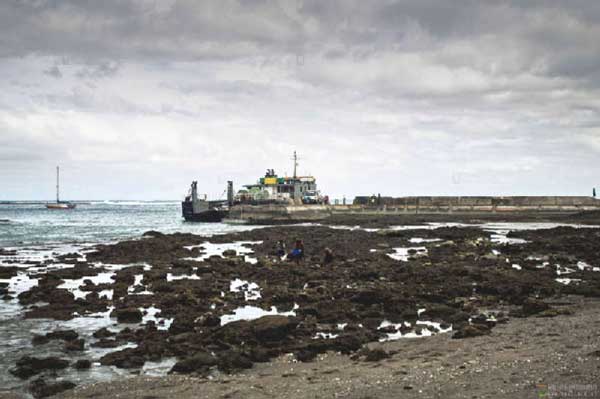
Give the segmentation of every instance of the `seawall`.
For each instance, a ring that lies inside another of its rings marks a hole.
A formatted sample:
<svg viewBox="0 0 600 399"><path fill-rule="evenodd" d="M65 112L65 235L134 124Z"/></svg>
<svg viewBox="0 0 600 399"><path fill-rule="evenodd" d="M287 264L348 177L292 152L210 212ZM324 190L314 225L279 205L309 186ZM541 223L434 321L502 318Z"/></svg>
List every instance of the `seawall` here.
<svg viewBox="0 0 600 399"><path fill-rule="evenodd" d="M330 206L322 205L294 205L272 204L266 205L235 205L230 210L228 218L231 221L241 221L260 224L263 223L289 223L312 222L319 221L324 219L331 215L332 210Z"/></svg>
<svg viewBox="0 0 600 399"><path fill-rule="evenodd" d="M592 197L578 196L497 196L420 196L416 197L356 197L354 205L333 205L333 213L354 212L374 212L415 213L475 213L504 212L536 212L565 213L596 210L600 210L600 200Z"/></svg>
<svg viewBox="0 0 600 399"><path fill-rule="evenodd" d="M240 222L262 224L314 222L321 221L332 215L339 214L486 214L494 213L499 214L535 213L544 214L566 214L587 211L600 211L600 200L590 197L568 196L514 196L498 197L472 196L466 197L449 196L392 197L357 197L353 205L288 205L280 204L258 205L237 205L231 208L228 218L229 222Z"/></svg>

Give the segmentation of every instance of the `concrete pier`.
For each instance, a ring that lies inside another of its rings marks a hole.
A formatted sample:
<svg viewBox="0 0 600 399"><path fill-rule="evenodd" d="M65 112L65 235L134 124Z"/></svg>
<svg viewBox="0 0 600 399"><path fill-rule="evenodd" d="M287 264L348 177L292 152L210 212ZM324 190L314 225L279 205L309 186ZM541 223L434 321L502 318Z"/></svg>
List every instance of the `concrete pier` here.
<svg viewBox="0 0 600 399"><path fill-rule="evenodd" d="M500 196L496 197L490 196L421 196L417 197L400 197L396 198L386 197L356 197L354 205L335 205L332 210L334 213L357 212L385 212L418 214L433 213L489 213L536 212L565 213L594 210L600 210L600 200L592 197L576 196Z"/></svg>
<svg viewBox="0 0 600 399"><path fill-rule="evenodd" d="M517 213L564 214L586 211L600 211L600 200L590 197L566 196L518 196L496 197L420 196L422 197L401 197L397 198L381 197L378 202L372 203L373 197L357 197L359 204L347 205L292 205L280 204L258 205L236 205L231 208L227 221L234 222L264 224L319 222L334 214L475 214L513 214Z"/></svg>
<svg viewBox="0 0 600 399"><path fill-rule="evenodd" d="M261 224L315 222L320 221L330 216L332 211L331 206L319 205L297 205L275 204L270 204L266 205L235 205L230 210L227 222L243 222Z"/></svg>

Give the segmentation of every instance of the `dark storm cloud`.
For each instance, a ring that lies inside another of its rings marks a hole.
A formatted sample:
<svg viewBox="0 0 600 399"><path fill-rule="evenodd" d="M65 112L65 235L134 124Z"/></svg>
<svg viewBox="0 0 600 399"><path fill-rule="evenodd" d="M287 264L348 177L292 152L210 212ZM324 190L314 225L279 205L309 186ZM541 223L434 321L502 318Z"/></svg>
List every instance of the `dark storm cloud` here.
<svg viewBox="0 0 600 399"><path fill-rule="evenodd" d="M369 58L384 51L411 51L423 56L435 57L438 63L450 66L462 64L477 70L487 70L493 65L496 73L532 72L542 75L595 80L600 50L597 38L600 7L596 2L528 1L485 1L467 0L447 2L430 0L412 1L319 1L315 0L265 1L151 1L10 0L0 3L0 56L22 56L30 54L61 55L85 59L166 61L216 59L237 59L245 57L302 53L307 63L312 59L329 59L345 56L352 60ZM462 54L442 49L453 45L490 47L496 44L496 48L473 48L471 52L482 51L486 59L474 59L468 51ZM86 76L103 74L99 65L98 71L83 71Z"/></svg>

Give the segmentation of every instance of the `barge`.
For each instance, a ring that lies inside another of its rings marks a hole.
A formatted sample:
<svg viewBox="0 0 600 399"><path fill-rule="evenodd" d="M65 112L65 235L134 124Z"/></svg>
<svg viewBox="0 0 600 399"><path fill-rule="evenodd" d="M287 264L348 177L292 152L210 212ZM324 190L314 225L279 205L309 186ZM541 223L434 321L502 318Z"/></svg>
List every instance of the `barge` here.
<svg viewBox="0 0 600 399"><path fill-rule="evenodd" d="M211 201L207 200L206 196L202 199L198 197L197 181L193 181L188 194L182 203L182 215L185 220L191 222L202 222L215 223L220 222L228 215L230 203L229 198L229 191L232 190L232 181L228 182L228 200L215 200Z"/></svg>

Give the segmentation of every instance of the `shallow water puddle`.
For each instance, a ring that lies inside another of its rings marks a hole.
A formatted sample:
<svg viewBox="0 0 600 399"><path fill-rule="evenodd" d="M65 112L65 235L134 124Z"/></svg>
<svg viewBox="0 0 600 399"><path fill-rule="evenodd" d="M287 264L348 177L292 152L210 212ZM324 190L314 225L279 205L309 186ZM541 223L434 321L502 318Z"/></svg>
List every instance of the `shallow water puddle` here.
<svg viewBox="0 0 600 399"><path fill-rule="evenodd" d="M405 248L401 247L396 248L392 248L395 252L387 255L391 258L395 260L406 262L408 261L410 257L426 256L427 252L427 247L407 247Z"/></svg>
<svg viewBox="0 0 600 399"><path fill-rule="evenodd" d="M185 260L204 261L212 256L217 256L224 257L223 254L225 251L232 250L236 251L236 256L242 256L245 262L255 264L259 261L257 259L247 255L255 253L252 249L245 246L246 245L259 245L263 243L263 241L237 241L239 242L214 244L209 242L205 242L199 245L185 246L184 248L191 250L197 248L201 248L204 253L197 257L187 257L183 259Z"/></svg>
<svg viewBox="0 0 600 399"><path fill-rule="evenodd" d="M153 267L149 264L145 262L125 264L109 264L100 262L96 262L92 264L94 267L103 268L107 270L113 271L117 271L132 267L142 266L144 271L149 271Z"/></svg>
<svg viewBox="0 0 600 399"><path fill-rule="evenodd" d="M577 268L581 271L590 270L596 272L600 271L600 267L594 267L585 262L581 261L580 260L577 264Z"/></svg>
<svg viewBox="0 0 600 399"><path fill-rule="evenodd" d="M574 273L575 271L574 269L567 267L563 267L558 264L556 264L556 274L559 276Z"/></svg>
<svg viewBox="0 0 600 399"><path fill-rule="evenodd" d="M134 275L134 281L133 285L129 286L127 291L129 296L130 295L153 295L153 292L147 290L143 284L142 283L144 277L143 274L137 274L139 275ZM140 287L145 289L140 291L136 291L136 287Z"/></svg>
<svg viewBox="0 0 600 399"><path fill-rule="evenodd" d="M519 244L523 244L527 243L527 241L523 239L519 238L513 238L507 237L508 232L510 231L503 231L503 232L491 234L490 237L490 241L493 243L511 245Z"/></svg>
<svg viewBox="0 0 600 399"><path fill-rule="evenodd" d="M17 296L21 293L25 292L38 285L38 279L32 278L26 273L19 272L17 275L9 279L0 279L0 283L8 283L8 291L15 294L13 296Z"/></svg>
<svg viewBox="0 0 600 399"><path fill-rule="evenodd" d="M143 316L141 324L146 324L151 321L155 323L157 330L168 330L174 319L172 318L163 318L155 316L160 313L161 310L153 306L147 308L141 307L138 309L142 312Z"/></svg>
<svg viewBox="0 0 600 399"><path fill-rule="evenodd" d="M230 282L230 292L243 292L245 297L245 301L256 300L261 298L260 287L255 283L239 279L236 279Z"/></svg>
<svg viewBox="0 0 600 399"><path fill-rule="evenodd" d="M556 278L555 281L562 284L567 285L571 284L572 282L577 283L583 281L580 279L562 278Z"/></svg>
<svg viewBox="0 0 600 399"><path fill-rule="evenodd" d="M438 242L442 241L442 239L436 238L422 238L416 237L414 238L410 238L409 242L411 243L418 244L425 243Z"/></svg>
<svg viewBox="0 0 600 399"><path fill-rule="evenodd" d="M110 353L116 352L128 349L137 348L138 344L129 342L122 345L117 346L113 348L109 348L91 347L86 352L92 355L96 358L100 358ZM96 366L101 366L100 362L94 362L93 365Z"/></svg>
<svg viewBox="0 0 600 399"><path fill-rule="evenodd" d="M434 222L421 225L405 225L391 226L390 229L395 230L434 230L439 228L448 227L472 227L477 225L466 224L462 223L450 223L452 222L445 223Z"/></svg>
<svg viewBox="0 0 600 399"><path fill-rule="evenodd" d="M85 299L85 297L91 292L87 291L80 290L80 287L86 285L84 281L89 280L95 285L104 284L111 284L115 281L111 278L116 274L113 272L104 272L94 276L85 276L79 279L65 279L63 283L56 288L66 289L75 295L75 299L81 298ZM106 296L108 291L112 291L113 290L103 290ZM112 292L111 293L108 299L112 299Z"/></svg>
<svg viewBox="0 0 600 399"><path fill-rule="evenodd" d="M318 332L317 332L315 336L311 339L334 339L338 337L340 335L338 334Z"/></svg>
<svg viewBox="0 0 600 399"><path fill-rule="evenodd" d="M105 298L108 300L112 300L114 291L113 289L105 289L107 290L102 290L98 293L98 297L101 298Z"/></svg>
<svg viewBox="0 0 600 399"><path fill-rule="evenodd" d="M419 326L430 327L436 331L432 331L428 328L422 328L420 335L414 330L409 332L403 333L399 330L404 326L405 328L409 328L413 325L407 322L394 324L385 319L378 328L378 330L392 326L397 331L394 333L387 333L387 337L382 338L378 341L383 342L397 340L403 338L416 338L427 337L441 333L447 333L452 331L452 326L450 325L447 329L442 328L440 323L428 321L416 321L415 326Z"/></svg>
<svg viewBox="0 0 600 399"><path fill-rule="evenodd" d="M292 311L286 312L279 312L275 306L272 306L270 310L268 311L258 307L252 306L246 306L235 309L233 314L222 315L220 318L222 326L235 321L244 320L249 321L257 319L261 317L271 315L292 316L296 316L296 311L299 307L296 303Z"/></svg>
<svg viewBox="0 0 600 399"><path fill-rule="evenodd" d="M8 266L27 267L38 266L26 262L43 262L55 260L58 256L75 253L80 255L72 258L80 262L86 262L86 253L92 252L94 244L51 244L43 246L17 247L5 247L4 250L17 252L11 255L0 255L0 266Z"/></svg>
<svg viewBox="0 0 600 399"><path fill-rule="evenodd" d="M87 314L79 316L73 319L61 323L62 328L67 329L73 329L79 332L84 332L91 334L97 330L102 328L111 326L114 322L114 320L110 318L110 315L115 308L114 306L110 306L107 311Z"/></svg>
<svg viewBox="0 0 600 399"><path fill-rule="evenodd" d="M173 275L172 273L168 273L166 278L168 282L187 279L190 280L200 280L200 277L196 274L195 273L191 275Z"/></svg>

